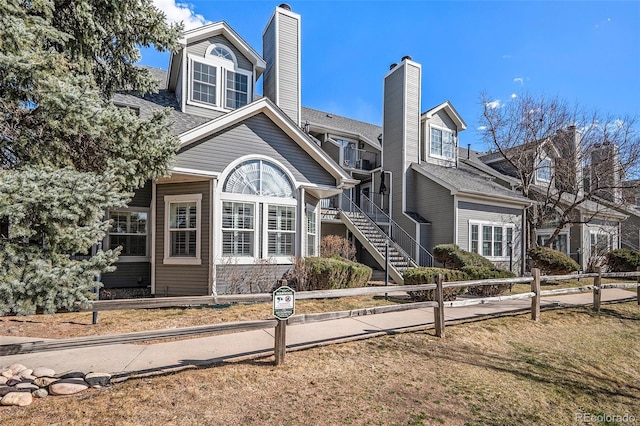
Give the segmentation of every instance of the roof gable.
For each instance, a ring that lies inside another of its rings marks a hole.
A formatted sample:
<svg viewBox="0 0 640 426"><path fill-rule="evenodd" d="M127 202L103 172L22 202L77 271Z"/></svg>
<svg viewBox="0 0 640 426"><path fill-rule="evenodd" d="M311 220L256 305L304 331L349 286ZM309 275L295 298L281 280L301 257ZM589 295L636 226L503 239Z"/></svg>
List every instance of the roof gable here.
<svg viewBox="0 0 640 426"><path fill-rule="evenodd" d="M465 130L467 126L462 118L455 109L451 103L447 100L441 104L426 111L421 115L421 119L431 119L434 115L440 111L444 110L447 114L453 121L456 125L459 130Z"/></svg>
<svg viewBox="0 0 640 426"><path fill-rule="evenodd" d="M261 99L185 132L180 135L181 149L199 141L207 137L239 123L258 114L263 113L290 138L336 179L338 187L349 188L358 182L353 179L340 167L319 147L278 108L266 97Z"/></svg>

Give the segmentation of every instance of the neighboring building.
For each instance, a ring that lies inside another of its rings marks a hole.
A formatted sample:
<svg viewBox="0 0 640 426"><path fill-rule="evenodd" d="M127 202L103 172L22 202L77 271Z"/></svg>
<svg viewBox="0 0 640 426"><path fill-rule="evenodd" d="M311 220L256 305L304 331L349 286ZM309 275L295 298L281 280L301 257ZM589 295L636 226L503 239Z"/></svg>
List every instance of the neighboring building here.
<svg viewBox="0 0 640 426"><path fill-rule="evenodd" d="M532 200L536 201L536 208L544 208L544 200L552 200L545 206L571 210L570 223L565 224L549 246L566 254L578 262L583 270L587 270L600 263L605 253L621 246L621 228L628 216L610 204L621 201L617 183L620 175L617 150L614 146L604 146L593 151L589 163L590 167L583 168L582 147L582 135L573 125L568 128L558 130L554 136L539 142L533 142L511 148L504 153L514 160L510 162L502 153L496 152L479 156L479 160L493 169L502 176L502 182L515 189L521 186L520 175L530 176L532 184L529 189ZM544 225L536 229L536 242L540 245L546 245L553 235L558 225L555 218L549 218L548 225ZM519 168L514 168L513 163L519 164Z"/></svg>

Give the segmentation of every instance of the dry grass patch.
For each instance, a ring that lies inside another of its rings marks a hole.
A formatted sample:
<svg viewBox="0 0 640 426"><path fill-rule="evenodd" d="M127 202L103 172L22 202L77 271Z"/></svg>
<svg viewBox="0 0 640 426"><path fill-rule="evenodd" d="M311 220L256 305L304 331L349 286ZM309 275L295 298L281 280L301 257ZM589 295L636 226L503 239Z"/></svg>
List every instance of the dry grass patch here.
<svg viewBox="0 0 640 426"><path fill-rule="evenodd" d="M99 312L98 324L92 325L92 313L69 313L50 315L43 315L0 317L0 335L7 335L23 337L35 337L59 339L86 336L116 334L141 331L155 330L239 321L257 320L273 318L271 303L257 303L253 304L197 307L191 308L162 308ZM296 302L296 313L300 314L348 310L393 304L404 300L395 298L385 302L384 297L363 296L337 299L309 300Z"/></svg>
<svg viewBox="0 0 640 426"><path fill-rule="evenodd" d="M429 332L408 333L290 353L282 367L273 367L271 358L183 372L168 376L128 381L102 390L92 390L77 396L40 399L27 408L0 408L3 425L78 424L144 425L148 424L207 425L229 424L258 425L432 425L574 425L576 413L623 415L628 413L640 420L640 370L636 367L640 354L640 308L634 303L605 305L599 315L588 308L547 311L538 324L525 316L495 319L448 327L446 339L437 339Z"/></svg>

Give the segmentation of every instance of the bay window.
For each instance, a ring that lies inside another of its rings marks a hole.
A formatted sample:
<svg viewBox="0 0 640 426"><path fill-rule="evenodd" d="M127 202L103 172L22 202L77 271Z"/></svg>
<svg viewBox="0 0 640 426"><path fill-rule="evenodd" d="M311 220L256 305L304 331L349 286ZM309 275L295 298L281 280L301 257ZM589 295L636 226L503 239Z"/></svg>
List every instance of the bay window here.
<svg viewBox="0 0 640 426"><path fill-rule="evenodd" d="M259 159L255 159L242 162L231 169L222 186L221 242L222 255L228 257L237 257L239 262L244 263L252 262L257 258L278 257L281 262L296 255L297 206L295 195L295 188L289 176L282 168L270 161Z"/></svg>

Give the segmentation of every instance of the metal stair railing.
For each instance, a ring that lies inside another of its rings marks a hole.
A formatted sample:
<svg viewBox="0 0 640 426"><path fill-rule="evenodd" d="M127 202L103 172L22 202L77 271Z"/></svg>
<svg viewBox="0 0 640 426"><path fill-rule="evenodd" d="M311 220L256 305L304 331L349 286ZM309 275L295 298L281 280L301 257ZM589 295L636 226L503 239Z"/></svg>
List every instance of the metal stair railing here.
<svg viewBox="0 0 640 426"><path fill-rule="evenodd" d="M413 238L387 214L377 205L365 195L361 193L361 200L365 206L365 214L369 215L375 221L388 223L389 229L388 234L394 242L396 242L412 258L413 262L419 266L425 266L429 267L433 265L434 257L427 249L422 246Z"/></svg>
<svg viewBox="0 0 640 426"><path fill-rule="evenodd" d="M359 213L376 232L385 240L388 245L390 250L394 249L403 259L404 263L408 265L417 265L408 253L401 247L363 211L355 203L352 199L345 194L343 194L342 210L348 212L355 213ZM390 261L391 264L396 263Z"/></svg>

